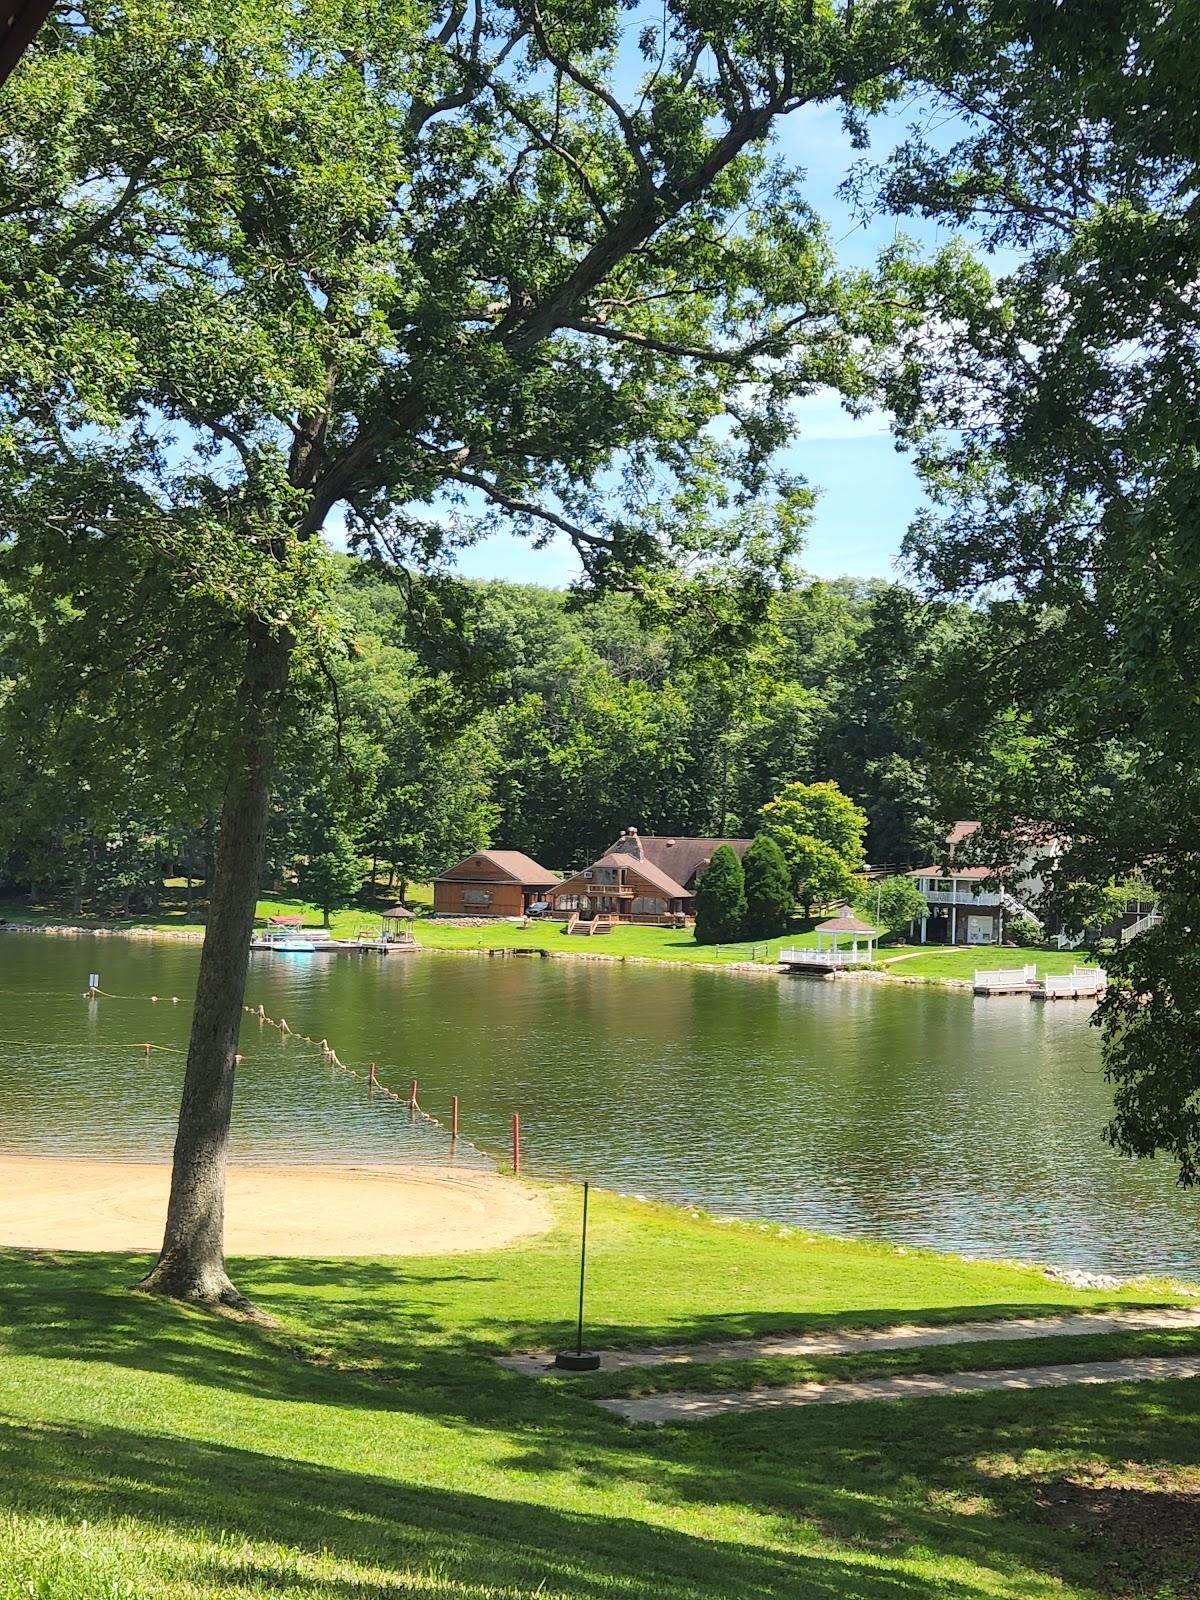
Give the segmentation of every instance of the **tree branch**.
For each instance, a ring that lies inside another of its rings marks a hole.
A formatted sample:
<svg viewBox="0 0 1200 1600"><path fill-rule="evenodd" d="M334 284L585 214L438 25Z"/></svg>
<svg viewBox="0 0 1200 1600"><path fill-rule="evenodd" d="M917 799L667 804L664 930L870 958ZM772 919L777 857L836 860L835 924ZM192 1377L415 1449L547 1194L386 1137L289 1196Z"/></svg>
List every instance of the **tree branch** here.
<svg viewBox="0 0 1200 1600"><path fill-rule="evenodd" d="M549 42L538 7L538 0L531 0L530 17L537 44L546 60L585 92L605 105L613 115L621 129L625 145L636 167L643 187L647 190L654 190L654 180L642 143L631 118L618 99L599 82L581 71L569 58L556 51Z"/></svg>

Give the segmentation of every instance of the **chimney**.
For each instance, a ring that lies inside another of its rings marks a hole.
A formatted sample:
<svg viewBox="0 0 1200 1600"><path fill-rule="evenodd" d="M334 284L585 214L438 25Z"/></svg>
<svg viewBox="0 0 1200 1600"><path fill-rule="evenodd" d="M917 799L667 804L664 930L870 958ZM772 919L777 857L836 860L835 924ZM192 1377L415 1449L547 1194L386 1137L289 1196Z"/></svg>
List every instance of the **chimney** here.
<svg viewBox="0 0 1200 1600"><path fill-rule="evenodd" d="M619 853L627 855L636 860L640 861L644 859L644 853L638 837L636 827L623 830L613 849L613 853Z"/></svg>

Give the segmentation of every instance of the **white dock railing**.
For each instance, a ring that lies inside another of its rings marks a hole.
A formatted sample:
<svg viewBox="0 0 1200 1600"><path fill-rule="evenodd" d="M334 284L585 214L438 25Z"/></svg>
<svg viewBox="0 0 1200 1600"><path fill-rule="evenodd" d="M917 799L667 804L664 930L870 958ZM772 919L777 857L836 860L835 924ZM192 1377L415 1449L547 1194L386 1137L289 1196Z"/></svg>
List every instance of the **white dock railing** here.
<svg viewBox="0 0 1200 1600"><path fill-rule="evenodd" d="M1103 968L1076 966L1070 974L1047 975L1043 981L1043 991L1047 996L1088 997L1096 995L1106 987L1107 975Z"/></svg>
<svg viewBox="0 0 1200 1600"><path fill-rule="evenodd" d="M1026 964L1021 967L1006 969L976 969L974 976L974 985L976 989L1009 989L1032 986L1036 981L1036 964Z"/></svg>

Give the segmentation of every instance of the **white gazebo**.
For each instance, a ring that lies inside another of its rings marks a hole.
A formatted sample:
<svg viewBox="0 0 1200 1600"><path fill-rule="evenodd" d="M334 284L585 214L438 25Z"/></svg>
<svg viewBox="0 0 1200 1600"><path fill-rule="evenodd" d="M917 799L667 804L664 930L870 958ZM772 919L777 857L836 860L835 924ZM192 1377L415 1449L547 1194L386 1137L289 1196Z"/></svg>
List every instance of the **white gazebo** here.
<svg viewBox="0 0 1200 1600"><path fill-rule="evenodd" d="M817 959L833 965L849 964L859 962L870 963L873 959L873 948L878 935L878 929L860 920L848 908L836 916L818 925L815 930ZM841 949L841 938L846 935L851 936L851 948L848 952ZM860 940L864 941L864 948L860 954Z"/></svg>

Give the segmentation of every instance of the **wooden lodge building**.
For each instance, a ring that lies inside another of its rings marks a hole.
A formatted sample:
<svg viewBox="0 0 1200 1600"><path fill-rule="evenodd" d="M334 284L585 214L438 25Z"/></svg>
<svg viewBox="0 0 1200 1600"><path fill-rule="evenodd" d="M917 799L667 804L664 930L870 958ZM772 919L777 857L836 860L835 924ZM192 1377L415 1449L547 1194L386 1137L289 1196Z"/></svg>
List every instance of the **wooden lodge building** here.
<svg viewBox="0 0 1200 1600"><path fill-rule="evenodd" d="M537 906L549 907L552 893L560 887L559 877L518 850L479 850L433 880L434 897L433 914L448 916L521 917Z"/></svg>
<svg viewBox="0 0 1200 1600"><path fill-rule="evenodd" d="M696 886L718 845L728 844L740 858L749 847L749 839L641 836L635 828L630 828L590 866L556 885L552 895L553 913L559 917L661 925L686 923L694 916Z"/></svg>

